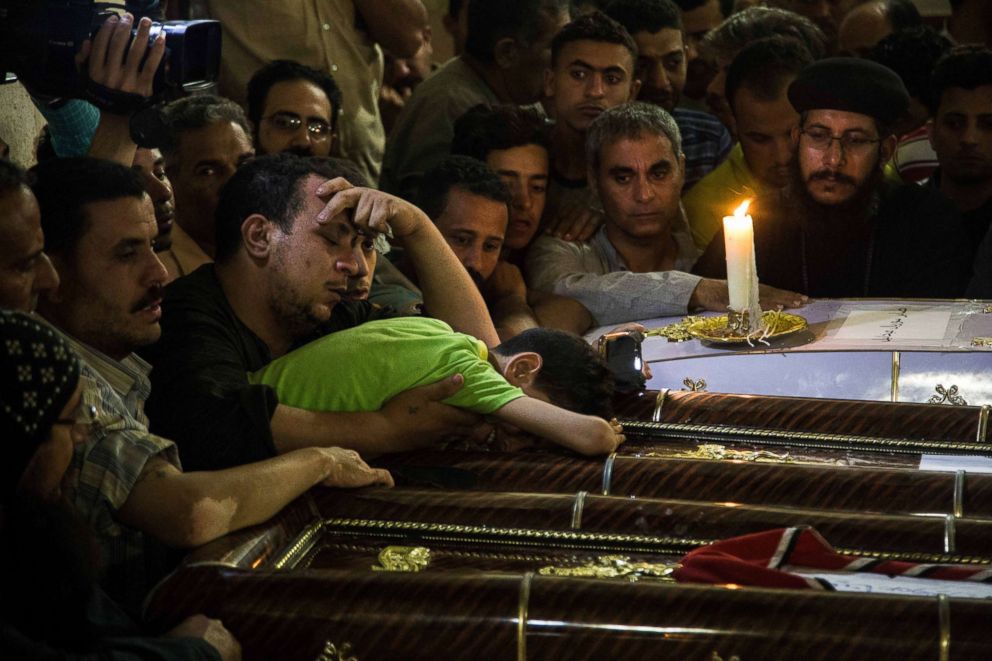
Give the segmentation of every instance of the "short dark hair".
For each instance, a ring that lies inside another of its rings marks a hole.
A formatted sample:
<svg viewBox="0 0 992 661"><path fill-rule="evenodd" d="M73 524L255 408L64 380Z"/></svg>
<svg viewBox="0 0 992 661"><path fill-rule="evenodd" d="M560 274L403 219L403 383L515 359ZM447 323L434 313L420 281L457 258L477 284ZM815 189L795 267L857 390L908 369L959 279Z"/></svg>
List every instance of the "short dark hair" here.
<svg viewBox="0 0 992 661"><path fill-rule="evenodd" d="M916 27L923 25L923 19L916 6L911 0L887 0L884 7L888 21L894 31L898 31Z"/></svg>
<svg viewBox="0 0 992 661"><path fill-rule="evenodd" d="M938 60L951 49L951 42L928 25L892 32L878 42L868 54L867 58L885 66L896 72L902 80L910 96L918 99L929 109L934 105L931 96L931 75Z"/></svg>
<svg viewBox="0 0 992 661"><path fill-rule="evenodd" d="M747 87L760 101L771 101L784 95L784 90L800 71L813 62L813 58L803 44L795 39L787 37L771 37L756 41L743 49L733 60L726 75L725 97L732 110L735 96L740 88Z"/></svg>
<svg viewBox="0 0 992 661"><path fill-rule="evenodd" d="M128 197L143 198L146 194L140 175L133 169L114 162L90 157L54 158L38 164L31 171L32 189L38 201L45 240L45 250L54 255L68 256L75 251L91 220L83 209L85 205L96 202L110 201Z"/></svg>
<svg viewBox="0 0 992 661"><path fill-rule="evenodd" d="M449 0L447 14L452 17L457 17L460 11L463 4L464 0Z"/></svg>
<svg viewBox="0 0 992 661"><path fill-rule="evenodd" d="M550 140L549 127L543 117L534 110L510 104L489 105L480 104L470 109L455 121L451 152L455 154L469 156L484 162L491 151L508 149L533 144L550 150Z"/></svg>
<svg viewBox="0 0 992 661"><path fill-rule="evenodd" d="M581 337L564 331L548 328L535 328L526 330L495 347L493 351L503 356L510 356L525 352L534 352L542 357L542 365L534 384L545 393L553 404L578 413L597 416L608 419L612 416L612 401L615 387L613 375L605 361L593 347Z"/></svg>
<svg viewBox="0 0 992 661"><path fill-rule="evenodd" d="M22 187L28 187L28 180L26 172L19 166L13 162L4 158L0 158L0 197L4 196L11 192L19 190Z"/></svg>
<svg viewBox="0 0 992 661"><path fill-rule="evenodd" d="M624 26L630 35L643 31L653 34L665 29L674 29L682 31L683 27L681 11L671 0L612 0L606 4L603 10L607 15Z"/></svg>
<svg viewBox="0 0 992 661"><path fill-rule="evenodd" d="M287 153L277 153L254 158L239 168L221 190L215 216L215 256L218 263L225 262L236 254L241 243L241 227L245 219L252 214L260 214L277 224L286 233L292 233L294 219L303 207L301 183L308 176L315 175L329 179L341 176L350 181L356 171L354 165L341 159L314 157L302 157Z"/></svg>
<svg viewBox="0 0 992 661"><path fill-rule="evenodd" d="M800 41L807 49L815 61L823 58L827 52L828 41L823 31L807 18L786 10L770 7L754 6L732 15L707 34L703 41L703 49L715 56L731 60L749 44L759 39L775 36L791 37Z"/></svg>
<svg viewBox="0 0 992 661"><path fill-rule="evenodd" d="M241 106L227 98L211 95L198 95L178 99L167 104L159 111L164 129L161 133L158 147L166 158L170 159L178 149L184 131L200 129L217 122L233 122L242 128L248 136L252 136L252 130Z"/></svg>
<svg viewBox="0 0 992 661"><path fill-rule="evenodd" d="M675 4L679 7L682 12L686 12L694 10L706 4L710 0L674 0Z"/></svg>
<svg viewBox="0 0 992 661"><path fill-rule="evenodd" d="M551 44L551 65L556 66L561 51L567 44L580 41L588 41L617 44L624 47L630 52L632 59L636 62L638 53L636 44L628 31L619 23L600 11L595 11L579 17L564 26L554 37Z"/></svg>
<svg viewBox="0 0 992 661"><path fill-rule="evenodd" d="M992 84L992 50L982 45L969 44L954 47L938 61L934 68L931 80L931 114L935 116L944 93L949 88L955 87L971 90L981 86Z"/></svg>
<svg viewBox="0 0 992 661"><path fill-rule="evenodd" d="M455 188L505 204L509 207L511 196L501 179L483 162L477 159L460 155L450 155L426 173L418 192L417 206L433 220L442 215L447 206L450 190Z"/></svg>
<svg viewBox="0 0 992 661"><path fill-rule="evenodd" d="M342 93L332 76L328 73L292 60L274 60L257 70L248 82L247 89L247 103L248 117L257 130L264 110L266 99L271 88L278 83L283 82L300 80L312 83L321 89L330 101L332 113L331 118L331 130L336 130L342 102Z"/></svg>
<svg viewBox="0 0 992 661"><path fill-rule="evenodd" d="M553 16L568 9L567 0L488 0L486 1L470 2L468 9L468 29L465 49L468 54L484 63L493 63L495 46L499 40L510 37L524 44L532 44L540 35L540 31L543 25L542 16Z"/></svg>

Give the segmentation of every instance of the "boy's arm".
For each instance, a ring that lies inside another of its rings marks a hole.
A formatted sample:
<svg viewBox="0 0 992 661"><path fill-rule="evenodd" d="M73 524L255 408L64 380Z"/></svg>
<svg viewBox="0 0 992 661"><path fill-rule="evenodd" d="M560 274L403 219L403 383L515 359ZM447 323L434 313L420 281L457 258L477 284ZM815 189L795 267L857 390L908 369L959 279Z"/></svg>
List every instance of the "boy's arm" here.
<svg viewBox="0 0 992 661"><path fill-rule="evenodd" d="M575 413L540 400L525 396L512 401L497 410L493 415L499 420L585 455L594 455L614 452L624 440L619 424L614 420L610 422L597 417Z"/></svg>

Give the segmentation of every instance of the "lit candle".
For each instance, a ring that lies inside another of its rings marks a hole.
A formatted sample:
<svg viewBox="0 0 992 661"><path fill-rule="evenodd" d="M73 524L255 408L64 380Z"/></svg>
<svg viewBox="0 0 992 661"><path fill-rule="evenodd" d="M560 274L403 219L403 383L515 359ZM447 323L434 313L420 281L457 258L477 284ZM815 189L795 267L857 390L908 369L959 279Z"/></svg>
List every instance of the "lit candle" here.
<svg viewBox="0 0 992 661"><path fill-rule="evenodd" d="M734 215L723 217L729 296L729 308L736 312L743 312L750 309L750 304L752 281L756 274L753 273L754 263L753 225L751 216L746 213L751 200L747 200L734 211Z"/></svg>

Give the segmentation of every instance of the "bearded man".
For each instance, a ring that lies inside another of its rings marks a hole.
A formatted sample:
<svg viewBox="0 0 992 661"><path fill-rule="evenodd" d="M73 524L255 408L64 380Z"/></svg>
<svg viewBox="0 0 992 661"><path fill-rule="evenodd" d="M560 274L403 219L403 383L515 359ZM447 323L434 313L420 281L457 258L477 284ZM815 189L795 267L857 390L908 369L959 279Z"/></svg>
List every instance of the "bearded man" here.
<svg viewBox="0 0 992 661"><path fill-rule="evenodd" d="M791 137L798 152L787 187L758 197L752 208L758 276L762 283L818 297L959 297L969 276L968 241L956 210L941 196L925 188L885 183L881 170L897 144L891 125L906 109L909 96L902 82L892 70L873 62L851 58L830 58L808 65L788 88L788 97L801 118ZM708 277L725 277L725 247L721 229L693 271Z"/></svg>

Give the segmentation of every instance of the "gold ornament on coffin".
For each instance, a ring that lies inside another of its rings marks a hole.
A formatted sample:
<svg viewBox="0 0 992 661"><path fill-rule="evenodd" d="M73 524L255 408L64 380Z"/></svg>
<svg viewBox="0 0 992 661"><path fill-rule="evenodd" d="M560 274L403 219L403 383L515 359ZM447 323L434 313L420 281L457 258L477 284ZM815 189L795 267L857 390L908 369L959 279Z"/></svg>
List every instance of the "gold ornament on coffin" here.
<svg viewBox="0 0 992 661"><path fill-rule="evenodd" d="M972 346L978 348L992 348L992 337L973 337L971 344Z"/></svg>
<svg viewBox="0 0 992 661"><path fill-rule="evenodd" d="M683 380L683 385L687 387L681 389L693 392L705 392L707 388L707 382L703 379L694 380L690 377L685 377Z"/></svg>
<svg viewBox="0 0 992 661"><path fill-rule="evenodd" d="M786 336L805 330L808 326L806 319L798 315L784 312L780 311L765 311L762 315L762 329L749 334L728 328L728 315L723 315L701 318L686 327L687 332L694 337L703 341L718 344L737 344L761 342Z"/></svg>
<svg viewBox="0 0 992 661"><path fill-rule="evenodd" d="M688 316L677 322L659 328L651 329L643 334L648 337L655 336L664 337L670 342L682 342L694 339L692 335L688 332L688 326L702 319L701 317L695 316Z"/></svg>
<svg viewBox="0 0 992 661"><path fill-rule="evenodd" d="M379 565L374 565L370 568L375 571L406 572L419 572L426 568L430 561L430 550L425 547L388 546L379 553L378 558Z"/></svg>
<svg viewBox="0 0 992 661"><path fill-rule="evenodd" d="M554 576L588 578L624 578L631 582L635 582L643 578L666 581L674 581L671 575L679 565L674 564L635 562L626 556L616 555L600 556L594 561L582 565L567 567L547 566L538 570L538 574L546 576Z"/></svg>
<svg viewBox="0 0 992 661"><path fill-rule="evenodd" d="M691 450L686 450L667 452L642 452L638 456L678 459L696 459L720 461L740 461L760 463L775 463L821 465L850 465L845 459L819 458L807 457L799 458L792 456L789 452L779 454L764 450L743 450L731 449L719 444L707 444L703 443Z"/></svg>

